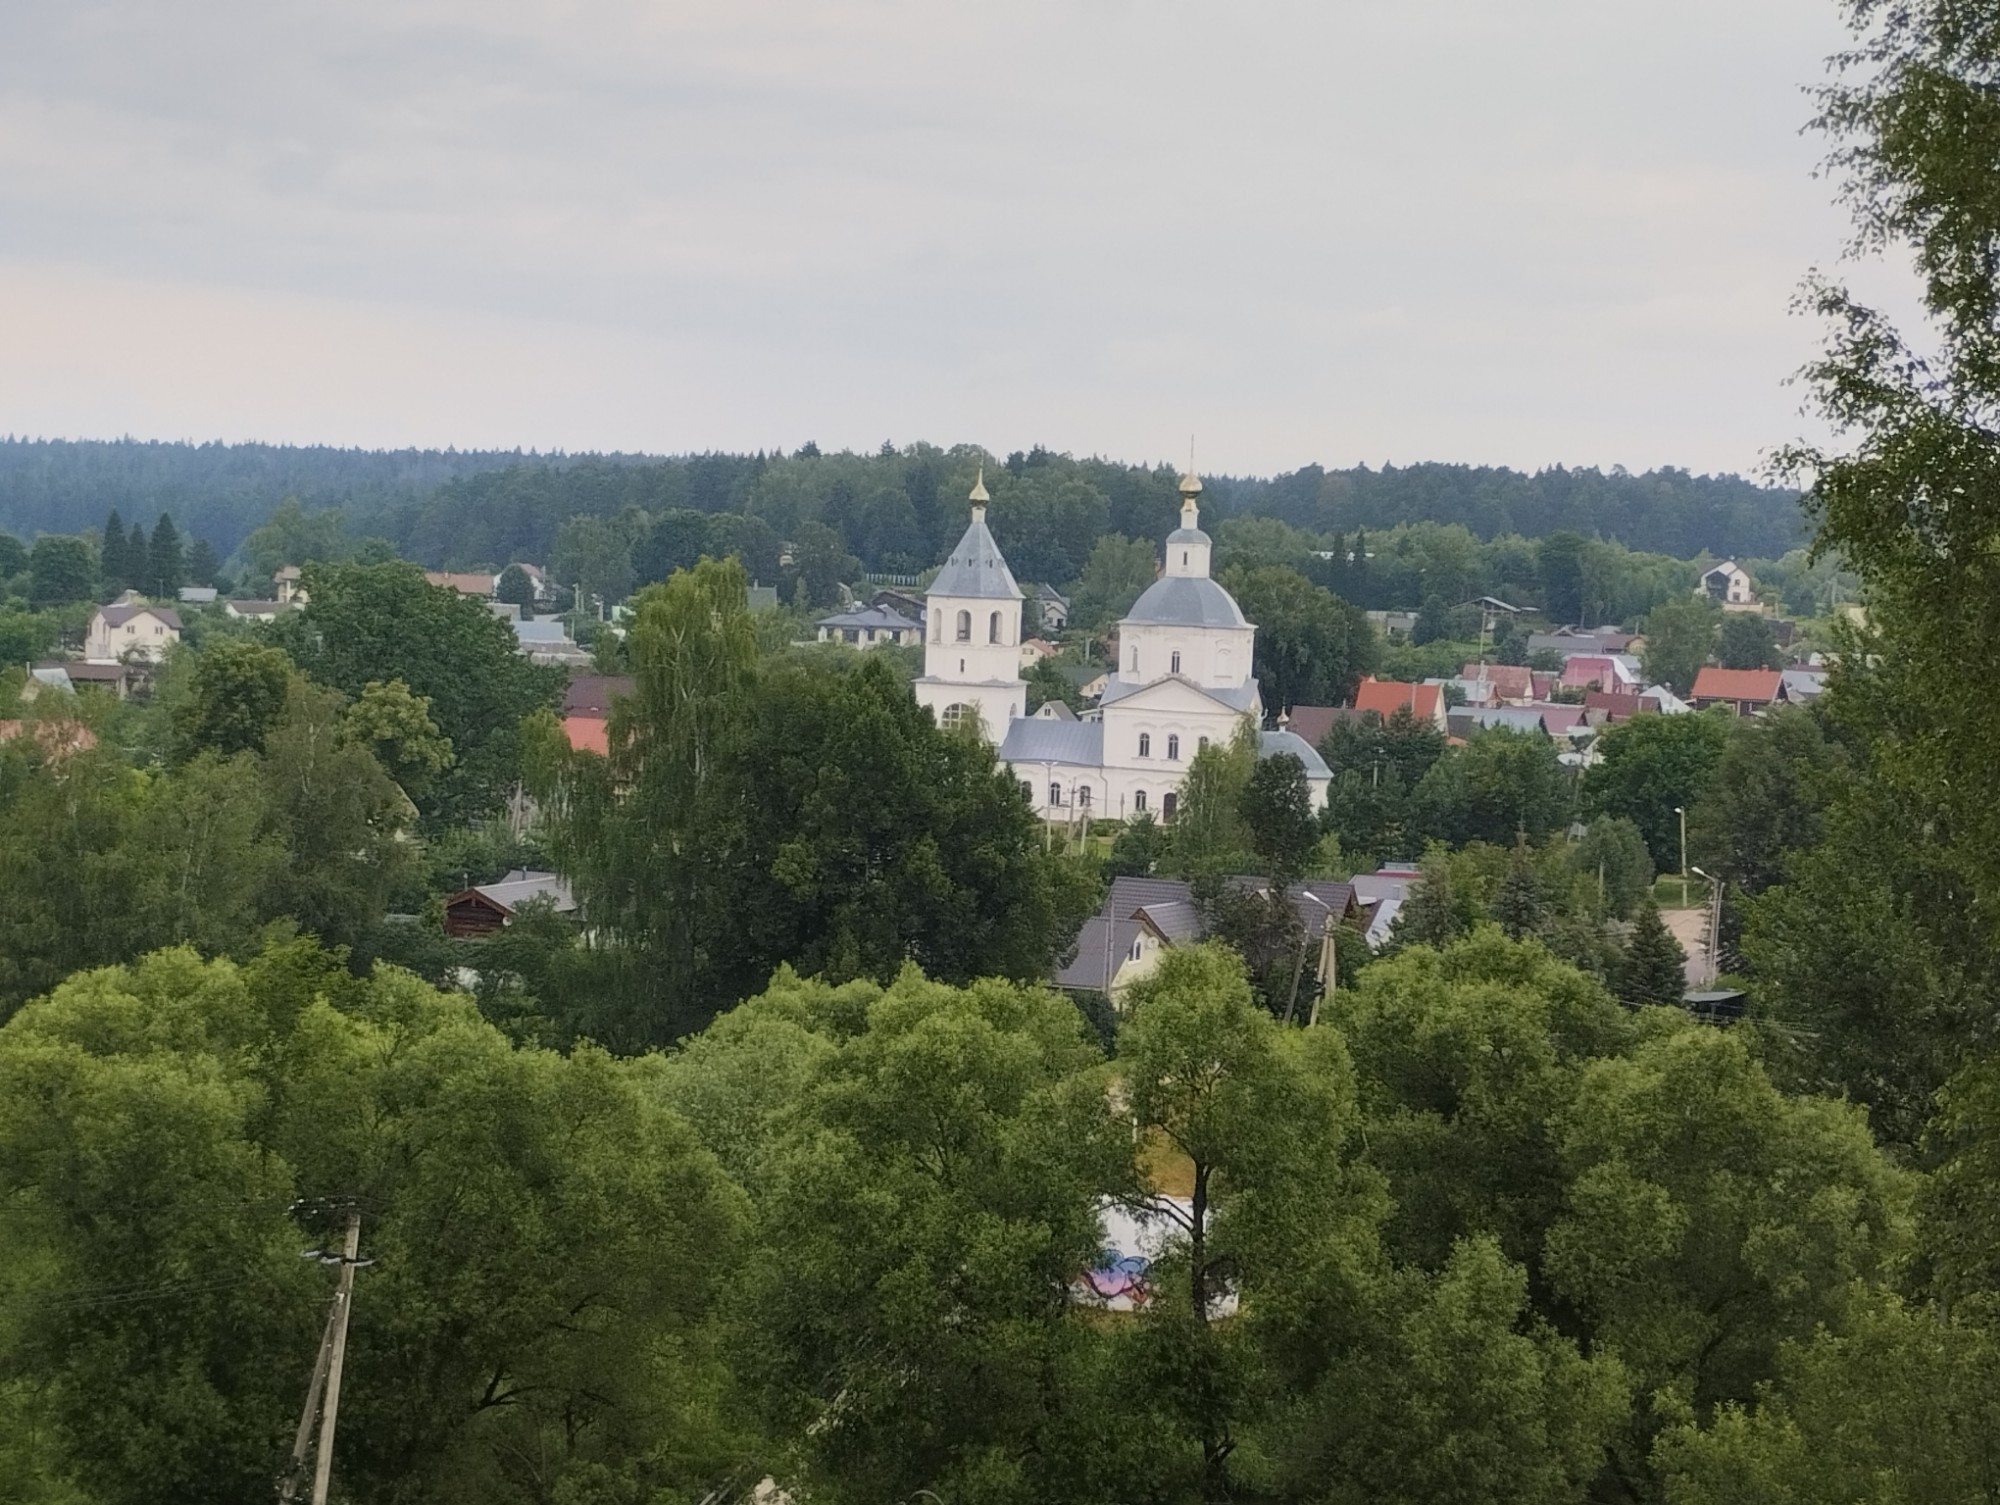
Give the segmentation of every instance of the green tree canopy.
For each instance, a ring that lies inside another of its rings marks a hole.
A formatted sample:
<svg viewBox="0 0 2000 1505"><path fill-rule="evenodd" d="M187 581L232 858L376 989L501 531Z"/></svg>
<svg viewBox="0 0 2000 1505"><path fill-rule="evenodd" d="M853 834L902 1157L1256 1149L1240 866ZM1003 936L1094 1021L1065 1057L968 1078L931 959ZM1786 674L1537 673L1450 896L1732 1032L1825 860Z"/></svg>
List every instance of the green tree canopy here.
<svg viewBox="0 0 2000 1505"><path fill-rule="evenodd" d="M744 1221L743 1200L652 1087L646 1070L583 1048L569 1057L511 1049L464 998L445 998L400 973L352 980L333 956L292 945L241 967L176 951L75 978L0 1030L0 1183L10 1213L0 1231L13 1277L0 1304L0 1350L11 1373L26 1365L48 1386L54 1467L105 1503L267 1495L289 1440L331 1282L298 1249L338 1237L340 1205L358 1201L369 1268L357 1275L334 1475L346 1498L527 1501L641 1466L650 1487L689 1489L732 1466L709 1319L724 1295Z"/></svg>
<svg viewBox="0 0 2000 1505"><path fill-rule="evenodd" d="M43 535L35 540L29 558L30 594L31 604L37 607L57 606L89 600L96 577L96 565L88 545L83 538L63 535Z"/></svg>
<svg viewBox="0 0 2000 1505"><path fill-rule="evenodd" d="M398 564L321 564L307 568L303 582L310 599L304 610L287 614L269 629L274 643L284 648L312 679L358 698L370 684L399 680L429 702L429 715L451 746L455 761L438 774L418 806L433 825L464 820L499 809L521 776L521 721L536 709L554 704L562 681L561 671L533 664L518 652L514 634L479 601L427 583L414 565Z"/></svg>
<svg viewBox="0 0 2000 1505"><path fill-rule="evenodd" d="M1364 613L1285 565L1251 568L1233 567L1223 573L1220 582L1237 600L1247 618L1257 624L1254 667L1266 708L1274 713L1298 705L1338 705L1352 701L1359 678L1375 669L1378 655L1376 634Z"/></svg>
<svg viewBox="0 0 2000 1505"><path fill-rule="evenodd" d="M1493 727L1476 733L1464 747L1434 763L1413 792L1414 818L1424 836L1458 846L1476 839L1505 847L1522 831L1535 843L1568 824L1573 803L1569 777L1558 762L1554 745L1546 736Z"/></svg>
<svg viewBox="0 0 2000 1505"><path fill-rule="evenodd" d="M1643 665L1648 682L1663 683L1680 695L1687 696L1701 667L1711 659L1718 628L1718 611L1704 598L1681 596L1662 603L1649 614L1642 625L1645 638Z"/></svg>
<svg viewBox="0 0 2000 1505"><path fill-rule="evenodd" d="M1638 715L1605 731L1598 742L1602 760L1585 772L1582 794L1586 807L1596 814L1629 819L1640 829L1657 871L1678 872L1681 868L1679 809L1693 812L1705 794L1730 737L1730 720L1716 714Z"/></svg>
<svg viewBox="0 0 2000 1505"><path fill-rule="evenodd" d="M1723 667L1733 669L1774 669L1782 666L1783 660L1770 619L1758 612L1729 612L1724 614L1715 648L1718 663Z"/></svg>

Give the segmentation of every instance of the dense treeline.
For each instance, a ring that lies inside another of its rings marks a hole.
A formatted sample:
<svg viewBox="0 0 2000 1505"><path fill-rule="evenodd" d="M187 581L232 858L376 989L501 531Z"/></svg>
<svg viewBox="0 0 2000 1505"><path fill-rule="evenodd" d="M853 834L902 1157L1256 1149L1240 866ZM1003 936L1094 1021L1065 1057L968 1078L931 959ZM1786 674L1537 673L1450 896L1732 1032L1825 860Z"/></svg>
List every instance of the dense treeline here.
<svg viewBox="0 0 2000 1505"><path fill-rule="evenodd" d="M1762 487L1734 475L1706 476L1668 467L1642 474L1557 467L1530 474L1506 468L1427 463L1410 466L1327 471L1315 465L1267 480L1218 479L1212 488L1236 514L1272 516L1315 531L1371 529L1421 521L1462 524L1483 539L1514 533L1534 538L1566 529L1617 540L1632 549L1689 558L1702 553L1776 557L1802 542L1803 523L1795 505L1796 492Z"/></svg>
<svg viewBox="0 0 2000 1505"><path fill-rule="evenodd" d="M915 573L939 561L961 527L973 466L988 465L996 531L1022 579L1076 579L1093 539L1103 532L1154 540L1174 524L1172 471L1028 450L997 463L973 448L917 444L866 454L820 454L811 446L786 455L540 456L491 452L361 451L277 446L9 439L0 442L0 527L23 534L81 531L114 506L130 518L169 511L227 557L288 494L313 510L339 506L355 536L378 536L435 568L547 560L564 518L682 511L759 517L787 539L805 522L825 522L870 571ZM1423 465L1325 472L1315 465L1271 480L1216 478L1207 495L1212 521L1228 515L1274 517L1318 534L1423 521L1463 525L1481 539L1573 529L1649 553L1778 556L1801 541L1794 493L1668 469L1639 476L1557 468L1531 475L1503 468Z"/></svg>
<svg viewBox="0 0 2000 1505"><path fill-rule="evenodd" d="M48 440L11 437L0 440L0 526L30 537L39 532L72 533L97 524L111 507L134 519L172 511L191 534L208 537L225 556L288 494L314 507L340 506L374 512L396 500L425 495L455 477L522 462L518 453L401 450L383 451L253 444L194 444L136 440Z"/></svg>

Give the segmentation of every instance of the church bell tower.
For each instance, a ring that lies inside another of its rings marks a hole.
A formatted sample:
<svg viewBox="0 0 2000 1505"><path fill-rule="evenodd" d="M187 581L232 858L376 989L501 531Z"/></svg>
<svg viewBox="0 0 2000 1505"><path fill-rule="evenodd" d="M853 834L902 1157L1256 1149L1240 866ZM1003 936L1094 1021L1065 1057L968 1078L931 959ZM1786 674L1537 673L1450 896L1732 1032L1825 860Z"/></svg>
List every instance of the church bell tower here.
<svg viewBox="0 0 2000 1505"><path fill-rule="evenodd" d="M1009 721L1025 715L1026 685L1019 673L1023 595L984 520L988 495L982 471L970 494L971 522L926 592L925 673L913 686L918 700L946 727L974 723L991 742L1004 738Z"/></svg>

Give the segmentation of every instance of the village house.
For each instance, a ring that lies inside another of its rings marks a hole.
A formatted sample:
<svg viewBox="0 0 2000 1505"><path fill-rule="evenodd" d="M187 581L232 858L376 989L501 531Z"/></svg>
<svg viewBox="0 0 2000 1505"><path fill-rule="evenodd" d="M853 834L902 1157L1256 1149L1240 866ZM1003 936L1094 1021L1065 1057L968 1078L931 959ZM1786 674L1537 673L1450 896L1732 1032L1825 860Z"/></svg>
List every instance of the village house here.
<svg viewBox="0 0 2000 1505"><path fill-rule="evenodd" d="M914 645L921 640L922 628L920 623L887 606L871 606L825 616L817 620L817 640L822 643L841 643L862 648Z"/></svg>
<svg viewBox="0 0 2000 1505"><path fill-rule="evenodd" d="M494 934L512 923L519 909L532 900L546 901L556 914L573 915L577 908L567 880L552 872L515 869L495 883L470 887L446 899L443 928L448 937L475 938Z"/></svg>
<svg viewBox="0 0 2000 1505"><path fill-rule="evenodd" d="M1035 587L1035 596L1039 609L1041 630L1060 633L1067 628L1071 607L1069 599L1050 585L1043 584Z"/></svg>
<svg viewBox="0 0 2000 1505"><path fill-rule="evenodd" d="M1755 594L1751 575L1733 560L1725 560L1702 573L1696 591L1727 610L1759 611L1762 607Z"/></svg>
<svg viewBox="0 0 2000 1505"><path fill-rule="evenodd" d="M481 572L461 572L427 571L424 578L432 585L450 589L462 595L488 598L492 596L497 582L497 575Z"/></svg>
<svg viewBox="0 0 2000 1505"><path fill-rule="evenodd" d="M180 639L183 624L176 610L144 603L135 593L127 592L116 603L95 609L87 626L83 655L87 662L109 664L132 660L159 662Z"/></svg>
<svg viewBox="0 0 2000 1505"><path fill-rule="evenodd" d="M1760 714L1780 699L1783 682L1782 672L1777 670L1739 670L1705 666L1698 672L1691 694L1692 703L1698 710L1721 704L1739 715Z"/></svg>
<svg viewBox="0 0 2000 1505"><path fill-rule="evenodd" d="M1358 712L1375 712L1386 721L1397 709L1408 708L1416 719L1432 721L1441 731L1446 727L1446 706L1442 686L1378 680L1370 676L1362 679L1357 687L1352 708Z"/></svg>
<svg viewBox="0 0 2000 1505"><path fill-rule="evenodd" d="M1199 944L1209 933L1189 883L1180 880L1122 877L1115 879L1099 912L1086 921L1076 940L1074 960L1057 970L1052 980L1060 990L1099 992L1118 1005L1131 986L1156 970L1165 952L1175 946ZM1350 884L1325 880L1305 880L1288 885L1284 893L1302 924L1308 947L1306 974L1311 982L1301 998L1320 996L1333 972L1335 933L1342 926L1364 929L1367 911ZM1239 875L1226 880L1232 890L1270 894L1269 879Z"/></svg>

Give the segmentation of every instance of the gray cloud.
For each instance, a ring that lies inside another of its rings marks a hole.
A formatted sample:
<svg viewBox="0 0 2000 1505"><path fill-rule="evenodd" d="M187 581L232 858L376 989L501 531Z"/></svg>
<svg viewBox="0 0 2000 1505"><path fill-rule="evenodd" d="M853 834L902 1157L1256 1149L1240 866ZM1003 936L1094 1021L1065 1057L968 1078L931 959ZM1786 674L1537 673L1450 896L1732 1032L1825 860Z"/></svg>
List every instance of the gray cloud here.
<svg viewBox="0 0 2000 1505"><path fill-rule="evenodd" d="M1841 42L1829 0L1597 4L1566 0L1194 4L1163 0L709 4L426 0L162 5L19 0L0 14L0 330L0 425L20 431L661 449L929 438L1149 456L1174 452L1192 427L1216 469L1432 458L1744 468L1800 426L1783 380L1811 351L1813 330L1784 311L1800 273L1836 252L1844 229L1798 130L1822 57Z"/></svg>

